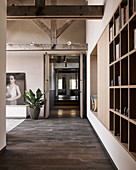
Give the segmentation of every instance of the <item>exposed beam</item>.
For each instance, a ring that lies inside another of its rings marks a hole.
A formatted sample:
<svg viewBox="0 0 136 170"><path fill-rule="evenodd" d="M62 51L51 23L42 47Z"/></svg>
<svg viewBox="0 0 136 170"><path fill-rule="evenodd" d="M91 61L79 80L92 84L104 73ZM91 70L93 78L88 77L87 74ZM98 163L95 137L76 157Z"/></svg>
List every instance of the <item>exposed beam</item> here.
<svg viewBox="0 0 136 170"><path fill-rule="evenodd" d="M65 22L57 31L57 39L70 25L75 21L73 20L69 20L65 21Z"/></svg>
<svg viewBox="0 0 136 170"><path fill-rule="evenodd" d="M105 6L99 5L101 6L96 6L78 5L79 6L73 5L68 6L66 5L53 5L49 6L40 7L34 6L8 6L7 9L7 19L37 19L41 18L52 19L72 19L70 20L77 19L100 19L103 17L104 7Z"/></svg>
<svg viewBox="0 0 136 170"><path fill-rule="evenodd" d="M32 20L33 23L45 33L50 37L51 37L51 30L40 20Z"/></svg>
<svg viewBox="0 0 136 170"><path fill-rule="evenodd" d="M88 49L88 44L71 44L70 46L66 44L55 44L57 45L53 48L52 49L52 44L36 44L32 45L28 44L7 44L7 51L87 51Z"/></svg>
<svg viewBox="0 0 136 170"><path fill-rule="evenodd" d="M57 44L56 32L57 26L57 21L55 20L51 20L51 44L54 45L52 44Z"/></svg>
<svg viewBox="0 0 136 170"><path fill-rule="evenodd" d="M57 5L57 0L51 0L51 5Z"/></svg>
<svg viewBox="0 0 136 170"><path fill-rule="evenodd" d="M52 45L55 44L53 45L57 44L57 39L56 35L57 29L57 21L55 20L51 20L51 43ZM57 5L57 0L51 0L51 5Z"/></svg>
<svg viewBox="0 0 136 170"><path fill-rule="evenodd" d="M45 6L45 0L35 0L35 6Z"/></svg>

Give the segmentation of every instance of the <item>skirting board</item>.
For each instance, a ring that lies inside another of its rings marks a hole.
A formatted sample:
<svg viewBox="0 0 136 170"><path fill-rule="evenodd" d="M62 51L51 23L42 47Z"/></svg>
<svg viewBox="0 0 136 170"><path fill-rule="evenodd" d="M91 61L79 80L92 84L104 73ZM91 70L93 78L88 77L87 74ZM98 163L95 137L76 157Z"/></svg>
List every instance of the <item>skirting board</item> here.
<svg viewBox="0 0 136 170"><path fill-rule="evenodd" d="M90 122L89 122L94 131L94 133L95 133L97 137L100 142L100 143L106 154L110 160L110 161L113 166L115 170L117 170L117 168L109 154L103 144L101 140L95 130Z"/></svg>
<svg viewBox="0 0 136 170"><path fill-rule="evenodd" d="M136 162L128 153L119 143L112 135L103 125L94 114L90 111L87 115L87 117L89 121L92 125L94 129L99 137L108 153L112 159L114 163L119 170L129 170L127 169L135 170L136 164Z"/></svg>

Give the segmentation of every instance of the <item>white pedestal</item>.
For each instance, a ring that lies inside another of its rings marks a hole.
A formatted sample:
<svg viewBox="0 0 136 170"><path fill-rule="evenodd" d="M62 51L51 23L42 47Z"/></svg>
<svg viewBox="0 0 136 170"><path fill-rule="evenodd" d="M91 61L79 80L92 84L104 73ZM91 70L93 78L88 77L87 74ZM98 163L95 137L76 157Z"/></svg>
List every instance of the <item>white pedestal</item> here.
<svg viewBox="0 0 136 170"><path fill-rule="evenodd" d="M7 105L6 108L6 118L26 118L28 113L27 112L27 106L25 105L18 105L14 106L10 105Z"/></svg>

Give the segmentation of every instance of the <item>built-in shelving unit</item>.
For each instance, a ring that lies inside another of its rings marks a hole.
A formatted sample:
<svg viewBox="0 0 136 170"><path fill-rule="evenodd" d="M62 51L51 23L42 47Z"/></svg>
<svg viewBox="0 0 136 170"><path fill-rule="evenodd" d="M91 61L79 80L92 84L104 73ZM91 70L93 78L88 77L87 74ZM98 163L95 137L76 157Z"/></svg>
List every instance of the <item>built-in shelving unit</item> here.
<svg viewBox="0 0 136 170"><path fill-rule="evenodd" d="M122 0L120 4L116 10L109 23L109 63L109 101L110 99L109 106L109 129L118 141L129 153L136 161L136 0Z"/></svg>

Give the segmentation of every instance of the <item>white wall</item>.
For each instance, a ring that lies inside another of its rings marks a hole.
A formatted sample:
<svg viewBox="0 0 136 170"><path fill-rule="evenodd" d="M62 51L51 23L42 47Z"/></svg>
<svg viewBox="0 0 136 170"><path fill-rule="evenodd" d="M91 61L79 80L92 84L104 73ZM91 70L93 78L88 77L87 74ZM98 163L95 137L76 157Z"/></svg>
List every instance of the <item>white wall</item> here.
<svg viewBox="0 0 136 170"><path fill-rule="evenodd" d="M110 133L102 124L92 113L90 110L90 102L87 102L87 116L92 125L103 143L109 154L113 160L119 170L126 170L130 169L131 170L135 170L136 168L136 162L125 150L116 140ZM90 54L95 46L107 25L110 20L120 1L121 0L106 0L105 3L105 7L104 16L102 20L100 21L86 21L86 41L88 44L89 50L88 48L87 57L87 101L90 101ZM95 4L95 1L97 4L101 4L105 2L101 0L94 1L96 0L88 0L88 3L91 4Z"/></svg>
<svg viewBox="0 0 136 170"><path fill-rule="evenodd" d="M44 52L11 52L7 52L6 70L8 72L14 72L19 73L21 72L26 73L26 90L31 89L35 92L39 87L43 92L43 54Z"/></svg>
<svg viewBox="0 0 136 170"><path fill-rule="evenodd" d="M91 5L97 4L102 5L104 4L105 5L104 8L104 14L103 19L98 21L99 20L87 20L86 23L86 42L87 42L89 46L88 47L89 50L87 51L90 53L92 51L101 35L113 14L118 5L120 1L121 0L88 0L88 4Z"/></svg>
<svg viewBox="0 0 136 170"><path fill-rule="evenodd" d="M6 38L6 1L0 0L0 150L4 148L6 145L6 127L5 110L5 101L6 101L5 97L6 91L5 86L6 78L5 80L6 66L6 52L5 48Z"/></svg>

